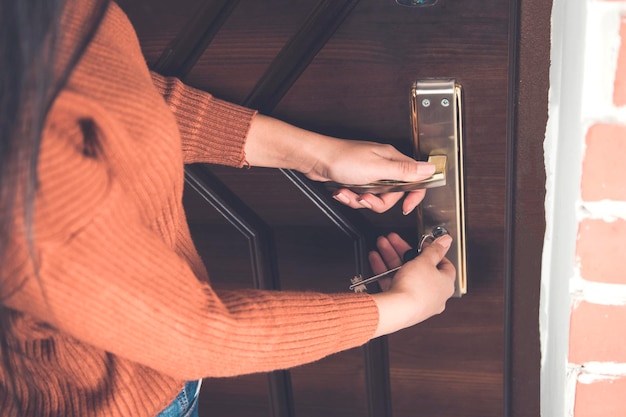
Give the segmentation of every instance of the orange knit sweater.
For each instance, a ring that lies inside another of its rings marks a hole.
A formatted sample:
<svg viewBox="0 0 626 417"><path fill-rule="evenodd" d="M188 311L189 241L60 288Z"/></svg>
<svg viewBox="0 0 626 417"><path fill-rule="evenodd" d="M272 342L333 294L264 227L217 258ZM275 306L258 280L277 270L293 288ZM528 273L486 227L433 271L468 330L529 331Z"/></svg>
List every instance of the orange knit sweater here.
<svg viewBox="0 0 626 417"><path fill-rule="evenodd" d="M180 81L149 73L133 30L123 12L114 3L108 10L96 34L50 112L41 147L35 221L35 254L39 269L35 276L27 245L15 236L9 245L7 260L1 265L2 303L11 310L13 340L8 357L13 366L17 382L17 392L11 392L5 369L0 369L0 415L12 415L15 396L25 404L27 416L125 416L154 416L175 398L185 380L215 376L228 376L286 368L315 360L329 354L363 344L373 335L379 315L371 297L365 294L323 294L310 292L222 291L212 288L190 236L182 206L183 163L204 162L240 166L245 163L244 142L254 112L213 98L208 94L183 85ZM70 21L65 34L71 42L73 34Z"/></svg>

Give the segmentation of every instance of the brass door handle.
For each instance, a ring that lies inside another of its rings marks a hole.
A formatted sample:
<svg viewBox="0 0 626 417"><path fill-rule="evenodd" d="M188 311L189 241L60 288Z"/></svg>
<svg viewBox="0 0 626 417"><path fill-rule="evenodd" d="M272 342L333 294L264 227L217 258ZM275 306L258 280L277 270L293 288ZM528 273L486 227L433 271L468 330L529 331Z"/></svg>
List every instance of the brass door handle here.
<svg viewBox="0 0 626 417"><path fill-rule="evenodd" d="M404 192L443 186L446 184L446 170L447 156L443 155L429 155L428 162L435 165L435 171L431 177L418 181L413 181L381 180L366 184L345 184L333 182L326 182L325 184L330 190L344 188L359 194L369 193L374 194L380 194L392 192Z"/></svg>

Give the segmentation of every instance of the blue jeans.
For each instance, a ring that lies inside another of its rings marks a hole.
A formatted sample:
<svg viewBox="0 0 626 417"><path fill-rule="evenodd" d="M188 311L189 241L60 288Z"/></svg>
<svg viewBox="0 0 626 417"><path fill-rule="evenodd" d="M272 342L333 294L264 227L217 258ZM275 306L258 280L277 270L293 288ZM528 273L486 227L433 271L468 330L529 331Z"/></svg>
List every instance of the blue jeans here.
<svg viewBox="0 0 626 417"><path fill-rule="evenodd" d="M156 417L198 417L198 396L200 388L201 380L187 382L184 387L172 403L159 413Z"/></svg>

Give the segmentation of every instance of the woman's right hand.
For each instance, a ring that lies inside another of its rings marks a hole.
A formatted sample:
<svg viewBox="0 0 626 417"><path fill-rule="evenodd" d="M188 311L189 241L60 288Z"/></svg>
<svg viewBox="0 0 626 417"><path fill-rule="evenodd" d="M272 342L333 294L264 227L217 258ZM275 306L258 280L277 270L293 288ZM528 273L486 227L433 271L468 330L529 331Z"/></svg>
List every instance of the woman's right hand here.
<svg viewBox="0 0 626 417"><path fill-rule="evenodd" d="M448 235L444 235L428 245L425 244L421 253L417 258L406 263L393 277L380 282L384 292L372 295L378 306L379 312L379 323L374 337L385 335L416 324L444 311L447 300L453 295L456 272L454 266L445 256L453 239ZM377 242L378 252L371 252L369 258L373 273L378 274L402 264L402 257L405 252L411 249L410 245L394 232L385 237L380 237Z"/></svg>

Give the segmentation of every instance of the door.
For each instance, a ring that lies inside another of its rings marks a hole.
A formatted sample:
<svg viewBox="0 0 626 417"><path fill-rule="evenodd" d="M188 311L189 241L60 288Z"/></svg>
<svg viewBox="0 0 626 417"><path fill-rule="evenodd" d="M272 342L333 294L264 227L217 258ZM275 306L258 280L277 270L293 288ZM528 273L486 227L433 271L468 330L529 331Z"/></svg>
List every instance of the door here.
<svg viewBox="0 0 626 417"><path fill-rule="evenodd" d="M201 416L331 417L500 416L507 407L507 363L508 287L508 231L511 173L509 169L515 71L511 66L516 40L516 0L440 0L430 7L425 0L406 7L393 0L125 0L120 2L136 27L149 65L163 74L180 76L186 83L299 126L333 136L391 143L405 153L412 154L409 96L413 81L434 77L452 77L463 86L465 98L465 143L466 233L468 256L468 295L450 300L445 313L417 326L307 365L287 371L204 381L201 397ZM398 206L383 215L347 209L332 200L329 191L291 171L260 169L243 170L203 165L188 168L185 204L193 236L215 286L346 292L351 277L358 273L367 274L366 255L378 234L396 231L414 244L418 243L416 215L403 216Z"/></svg>

